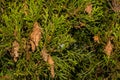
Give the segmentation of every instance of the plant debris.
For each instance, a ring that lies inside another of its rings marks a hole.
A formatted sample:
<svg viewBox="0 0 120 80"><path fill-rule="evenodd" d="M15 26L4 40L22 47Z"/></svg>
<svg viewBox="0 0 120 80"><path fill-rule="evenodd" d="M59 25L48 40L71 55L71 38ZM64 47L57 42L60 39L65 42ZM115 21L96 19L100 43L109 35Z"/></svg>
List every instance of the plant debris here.
<svg viewBox="0 0 120 80"><path fill-rule="evenodd" d="M120 11L120 6L119 2L120 4L119 0L112 0L112 7L113 11L118 12Z"/></svg>
<svg viewBox="0 0 120 80"><path fill-rule="evenodd" d="M113 46L110 40L109 39L104 49L105 54L109 57L108 58L110 57L113 49Z"/></svg>
<svg viewBox="0 0 120 80"><path fill-rule="evenodd" d="M94 38L93 36L94 42L100 43L99 40L99 36L95 35Z"/></svg>
<svg viewBox="0 0 120 80"><path fill-rule="evenodd" d="M10 54L13 58L14 61L17 62L17 58L19 57L19 52L18 54L19 48L19 43L15 40L12 44L12 52L11 50Z"/></svg>
<svg viewBox="0 0 120 80"><path fill-rule="evenodd" d="M44 61L48 62L48 63L50 66L50 70L52 78L54 78L55 74L54 69L54 62L51 56L47 53L47 49L44 47L41 52L42 57Z"/></svg>
<svg viewBox="0 0 120 80"><path fill-rule="evenodd" d="M88 4L85 9L85 13L86 12L90 15L92 11L92 4Z"/></svg>
<svg viewBox="0 0 120 80"><path fill-rule="evenodd" d="M35 22L33 26L33 30L30 36L30 41L32 52L34 52L36 48L37 47L39 42L41 39L41 32L42 32L40 27L38 23L39 22Z"/></svg>

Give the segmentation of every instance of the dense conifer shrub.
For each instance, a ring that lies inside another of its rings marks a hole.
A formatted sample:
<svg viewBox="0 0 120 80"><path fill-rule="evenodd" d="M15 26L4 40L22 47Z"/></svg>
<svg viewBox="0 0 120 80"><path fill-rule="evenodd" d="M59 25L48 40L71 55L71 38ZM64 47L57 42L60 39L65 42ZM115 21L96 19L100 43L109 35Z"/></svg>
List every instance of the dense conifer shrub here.
<svg viewBox="0 0 120 80"><path fill-rule="evenodd" d="M0 80L119 80L120 76L120 36L120 11L119 0L0 0Z"/></svg>

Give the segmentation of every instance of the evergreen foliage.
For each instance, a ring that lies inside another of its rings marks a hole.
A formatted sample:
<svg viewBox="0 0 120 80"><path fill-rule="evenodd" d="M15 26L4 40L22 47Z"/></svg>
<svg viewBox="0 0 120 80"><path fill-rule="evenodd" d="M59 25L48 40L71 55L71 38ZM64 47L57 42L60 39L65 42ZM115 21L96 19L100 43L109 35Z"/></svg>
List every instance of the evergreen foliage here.
<svg viewBox="0 0 120 80"><path fill-rule="evenodd" d="M119 0L0 0L0 80L119 80L120 78L120 20L120 11ZM38 22L39 26L41 30L41 38L37 46L35 46L35 51L31 51L30 35L32 32L33 26L35 22ZM17 61L14 60L14 56L11 56L14 41L18 42L19 46L19 56L17 57ZM46 48L46 54L52 59L54 63L54 71L51 71L51 65L50 61L45 61L43 57L42 50ZM55 73L55 76L53 78L51 73ZM30 48L26 48L26 46Z"/></svg>

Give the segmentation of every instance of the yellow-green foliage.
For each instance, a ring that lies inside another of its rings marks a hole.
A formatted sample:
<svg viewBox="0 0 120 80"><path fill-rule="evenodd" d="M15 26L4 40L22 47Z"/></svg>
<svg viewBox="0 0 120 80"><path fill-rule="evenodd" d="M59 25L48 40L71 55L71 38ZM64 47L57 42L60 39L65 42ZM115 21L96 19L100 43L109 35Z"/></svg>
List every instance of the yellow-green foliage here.
<svg viewBox="0 0 120 80"><path fill-rule="evenodd" d="M55 80L97 80L110 79L115 80L120 79L120 51L120 11L119 6L114 6L119 4L113 2L117 0L0 0L0 79L15 80L52 80L49 63L46 62L41 55L41 51L44 47L47 49L48 53L52 58L54 62ZM33 52L29 49L23 47L30 45L30 35L32 32L33 26L36 21L39 23L41 30L41 35L42 33L41 39L35 51ZM10 54L12 51L14 41L17 41L20 46L18 53L20 53L17 62L14 61ZM109 56L105 53L104 49L107 44L109 40L113 46L112 50ZM27 51L29 51L30 60L26 60ZM97 39L94 39L96 35Z"/></svg>

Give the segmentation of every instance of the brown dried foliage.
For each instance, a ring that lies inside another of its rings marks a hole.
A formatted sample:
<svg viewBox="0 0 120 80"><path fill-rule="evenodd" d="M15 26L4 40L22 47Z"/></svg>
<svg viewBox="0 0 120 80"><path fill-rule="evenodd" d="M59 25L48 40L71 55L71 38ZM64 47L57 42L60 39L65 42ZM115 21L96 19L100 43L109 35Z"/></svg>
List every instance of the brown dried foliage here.
<svg viewBox="0 0 120 80"><path fill-rule="evenodd" d="M50 70L52 78L54 78L55 75L54 70L54 62L51 56L49 54L48 58L48 62L50 65Z"/></svg>
<svg viewBox="0 0 120 80"><path fill-rule="evenodd" d="M85 13L86 12L89 14L91 14L92 10L92 4L88 4L85 9Z"/></svg>
<svg viewBox="0 0 120 80"><path fill-rule="evenodd" d="M94 41L95 42L99 43L99 37L100 36L96 35L93 37Z"/></svg>
<svg viewBox="0 0 120 80"><path fill-rule="evenodd" d="M45 48L43 48L41 52L42 57L44 61L48 62L48 63L50 66L50 70L52 78L54 78L55 74L54 69L54 62L51 56L47 53L47 49Z"/></svg>
<svg viewBox="0 0 120 80"><path fill-rule="evenodd" d="M11 77L7 75L3 76L0 76L0 80L9 80Z"/></svg>
<svg viewBox="0 0 120 80"><path fill-rule="evenodd" d="M108 58L110 57L113 49L113 46L110 40L109 39L104 49L105 54L109 57Z"/></svg>
<svg viewBox="0 0 120 80"><path fill-rule="evenodd" d="M15 40L12 44L12 52L11 50L10 54L13 58L16 63L18 56L19 58L19 52L18 54L19 48L19 43Z"/></svg>
<svg viewBox="0 0 120 80"><path fill-rule="evenodd" d="M41 39L41 34L42 32L40 27L38 23L39 22L35 22L33 26L33 30L30 36L30 45L31 43L32 52L34 52L39 43L39 42Z"/></svg>
<svg viewBox="0 0 120 80"><path fill-rule="evenodd" d="M112 7L113 11L117 12L120 11L120 1L118 0L112 0Z"/></svg>

